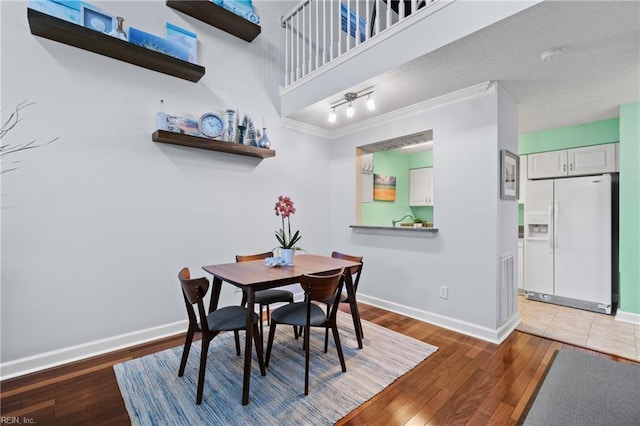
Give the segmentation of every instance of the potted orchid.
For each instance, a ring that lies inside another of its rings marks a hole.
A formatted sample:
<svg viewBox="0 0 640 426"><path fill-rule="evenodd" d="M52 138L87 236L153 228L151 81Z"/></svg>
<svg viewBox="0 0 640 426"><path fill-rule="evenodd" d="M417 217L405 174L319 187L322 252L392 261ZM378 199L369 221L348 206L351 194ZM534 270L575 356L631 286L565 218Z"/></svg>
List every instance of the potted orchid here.
<svg viewBox="0 0 640 426"><path fill-rule="evenodd" d="M293 254L295 250L302 250L301 248L296 246L296 244L302 237L299 230L292 234L290 223L290 215L295 213L296 210L293 202L290 197L287 197L280 195L274 209L276 216L280 216L282 221L282 226L275 234L281 249L281 254L286 264L293 265ZM286 228L285 225L285 218L286 220Z"/></svg>

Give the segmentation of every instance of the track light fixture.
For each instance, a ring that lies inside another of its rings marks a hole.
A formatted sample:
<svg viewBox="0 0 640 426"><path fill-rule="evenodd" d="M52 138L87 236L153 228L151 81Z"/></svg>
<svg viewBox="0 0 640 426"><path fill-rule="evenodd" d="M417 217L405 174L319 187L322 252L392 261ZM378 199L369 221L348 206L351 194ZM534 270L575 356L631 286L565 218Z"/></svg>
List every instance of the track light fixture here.
<svg viewBox="0 0 640 426"><path fill-rule="evenodd" d="M336 115L335 110L336 108L346 104L347 106L345 113L348 118L352 118L355 114L355 110L353 104L354 101L361 97L368 96L366 104L367 105L367 109L371 111L375 110L375 104L374 100L371 95L373 94L373 89L374 88L370 87L359 92L346 92L343 98L335 102L330 106L331 110L328 119L330 123L336 123Z"/></svg>

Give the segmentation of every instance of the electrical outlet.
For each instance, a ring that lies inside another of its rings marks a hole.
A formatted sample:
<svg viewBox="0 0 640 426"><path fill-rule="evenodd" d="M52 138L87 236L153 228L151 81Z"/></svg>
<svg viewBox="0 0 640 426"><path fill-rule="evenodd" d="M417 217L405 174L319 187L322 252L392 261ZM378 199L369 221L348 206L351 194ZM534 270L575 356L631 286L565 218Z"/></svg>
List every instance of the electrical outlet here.
<svg viewBox="0 0 640 426"><path fill-rule="evenodd" d="M440 298L443 299L448 299L448 287L446 286L440 286Z"/></svg>

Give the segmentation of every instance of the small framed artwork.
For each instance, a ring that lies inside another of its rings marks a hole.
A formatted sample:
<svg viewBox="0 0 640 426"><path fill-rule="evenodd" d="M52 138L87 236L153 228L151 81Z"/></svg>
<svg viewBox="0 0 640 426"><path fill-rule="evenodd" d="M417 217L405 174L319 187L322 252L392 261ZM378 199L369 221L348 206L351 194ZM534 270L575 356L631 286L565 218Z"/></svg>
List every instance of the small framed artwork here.
<svg viewBox="0 0 640 426"><path fill-rule="evenodd" d="M512 200L517 200L519 196L519 157L507 150L503 149L501 152L501 168L500 177L501 181L500 190L500 195L501 199Z"/></svg>
<svg viewBox="0 0 640 426"><path fill-rule="evenodd" d="M106 34L110 34L114 29L114 18L110 15L83 5L81 8L80 19L81 17L81 25L87 28Z"/></svg>
<svg viewBox="0 0 640 426"><path fill-rule="evenodd" d="M378 174L374 174L373 184L374 190L374 194L373 198L377 201L396 201L396 177Z"/></svg>

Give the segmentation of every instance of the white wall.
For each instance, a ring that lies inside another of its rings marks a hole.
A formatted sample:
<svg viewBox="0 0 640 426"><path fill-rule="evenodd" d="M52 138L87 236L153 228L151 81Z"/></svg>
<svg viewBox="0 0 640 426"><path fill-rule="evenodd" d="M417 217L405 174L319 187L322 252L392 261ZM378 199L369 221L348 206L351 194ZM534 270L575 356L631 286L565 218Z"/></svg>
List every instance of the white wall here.
<svg viewBox="0 0 640 426"><path fill-rule="evenodd" d="M291 225L302 230L301 245L310 252L330 253L328 202L330 198L329 142L281 128L277 109L281 39L279 17L292 7L292 2L255 2L262 21L262 34L250 44L164 6L166 2L94 2L110 14L125 16L125 23L161 35L167 20L198 34L201 65L206 66L206 75L196 84L29 34L25 1L1 2L2 60L1 100L3 121L18 102L27 99L36 103L24 111L22 122L3 140L3 144L59 138L54 144L11 157L22 162L20 169L2 175L2 245L1 358L4 376L16 369L40 365L40 354L48 354L47 360L64 359L185 328L186 315L177 279L178 269L187 265L197 277L203 265L234 260L235 254L265 251L277 246L274 234L281 224L272 211L278 194L290 195L298 208ZM264 160L151 142L160 97L165 99L167 113L190 113L196 117L205 111L236 108L251 115L260 127L263 119L277 156ZM221 303L238 303L239 297L228 285L224 290ZM11 362L35 356L30 362L12 366Z"/></svg>
<svg viewBox="0 0 640 426"><path fill-rule="evenodd" d="M1 238L1 373L2 378L184 329L185 314L176 274L185 265L199 276L203 264L233 261L233 254L259 252L276 246L274 234L280 224L272 209L278 194L291 195L298 210L291 224L302 231L301 245L312 254L339 250L365 256L361 293L364 301L385 303L387 307L491 340L496 338L496 307L497 259L501 251L516 247L516 208L498 201L498 147L503 144L498 127L500 97L493 91L460 102L433 109L331 141L280 127L278 114L281 47L279 17L292 7L292 2L256 1L256 8L262 20L262 34L250 44L166 7L163 1L94 2L108 12L125 17L126 24L163 35L166 20L198 33L201 61L208 71L200 82L193 83L31 35L26 18L26 1L0 2L2 119L24 98L37 103L24 111L22 122L2 142L15 143L59 137L56 143L3 160L21 160L20 169L2 175ZM355 222L355 146L425 129L435 129L435 222L441 231L433 238L361 234L347 228ZM168 113L199 115L205 111L237 108L267 127L277 157L262 160L151 142L160 98ZM221 304L237 303L239 296L230 286L223 290ZM449 285L449 301L438 299L438 286Z"/></svg>
<svg viewBox="0 0 640 426"><path fill-rule="evenodd" d="M497 341L505 337L506 330L499 330L496 317L496 295L499 278L498 259L505 252L517 253L517 205L515 201L506 202L499 199L499 149L506 146L515 153L517 138L511 132L517 128L516 104L501 100L502 95L493 84L486 93L399 119L395 123L371 124L361 127L366 129L339 139L335 142L332 169L332 240L334 249L364 256L364 267L359 292L361 300L489 340ZM349 225L355 224L356 194L354 175L355 150L357 146L433 128L434 142L434 224L440 231L432 236L402 232L349 230ZM448 300L439 298L439 287L448 286ZM511 122L498 127L497 121L503 118Z"/></svg>

